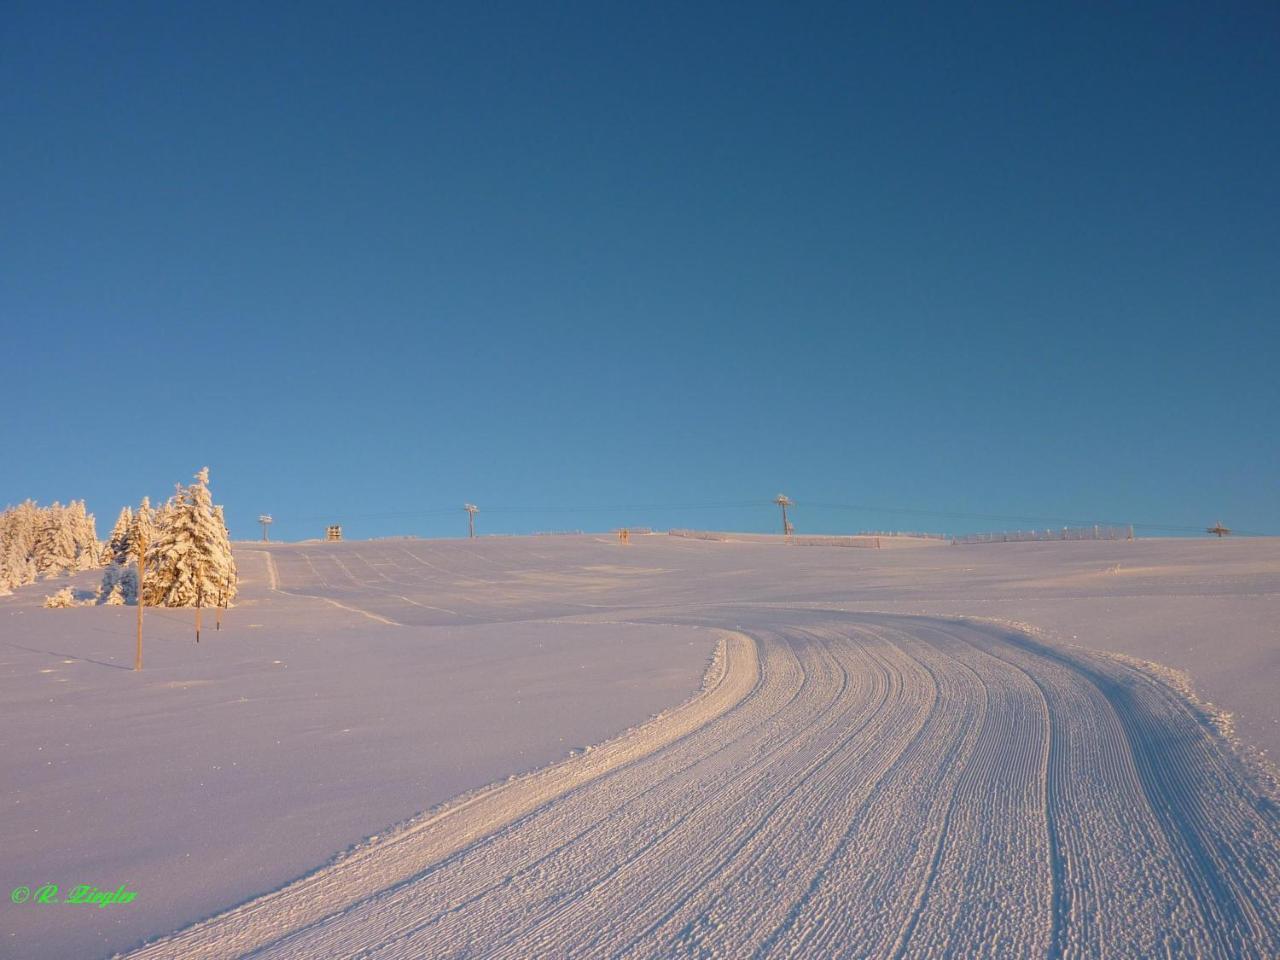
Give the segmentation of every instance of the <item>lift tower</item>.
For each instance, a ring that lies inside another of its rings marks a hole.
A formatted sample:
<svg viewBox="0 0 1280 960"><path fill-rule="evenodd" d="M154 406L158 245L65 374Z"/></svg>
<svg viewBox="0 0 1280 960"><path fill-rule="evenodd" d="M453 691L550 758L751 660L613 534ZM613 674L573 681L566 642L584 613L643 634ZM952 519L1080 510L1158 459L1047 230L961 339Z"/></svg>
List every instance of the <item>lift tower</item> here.
<svg viewBox="0 0 1280 960"><path fill-rule="evenodd" d="M780 494L772 501L780 507L781 511L784 536L791 536L793 532L793 527L787 516L787 506L794 506L794 501L784 494Z"/></svg>

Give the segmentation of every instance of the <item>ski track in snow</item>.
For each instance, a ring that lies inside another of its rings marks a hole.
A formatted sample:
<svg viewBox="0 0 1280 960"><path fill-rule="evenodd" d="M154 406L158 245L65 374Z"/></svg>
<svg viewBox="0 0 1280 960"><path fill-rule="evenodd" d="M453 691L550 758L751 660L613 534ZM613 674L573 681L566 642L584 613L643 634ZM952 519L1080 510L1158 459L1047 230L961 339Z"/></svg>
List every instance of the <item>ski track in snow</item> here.
<svg viewBox="0 0 1280 960"><path fill-rule="evenodd" d="M279 576L277 566L274 558L268 551L262 550L254 551L242 551L254 555L261 558L264 562L269 589L273 591L279 591Z"/></svg>
<svg viewBox="0 0 1280 960"><path fill-rule="evenodd" d="M280 589L279 592L285 593L289 595L303 597L320 600L345 611L358 614L379 623L392 626L401 626L399 622L361 608L343 603L328 597L319 596Z"/></svg>
<svg viewBox="0 0 1280 960"><path fill-rule="evenodd" d="M718 617L712 608L643 619L721 629L718 658L699 697L616 739L535 773L478 791L351 852L289 886L126 955L133 958L498 957L1280 957L1280 818L1220 735L1173 688L1117 659L1052 645L993 624L773 606Z"/></svg>

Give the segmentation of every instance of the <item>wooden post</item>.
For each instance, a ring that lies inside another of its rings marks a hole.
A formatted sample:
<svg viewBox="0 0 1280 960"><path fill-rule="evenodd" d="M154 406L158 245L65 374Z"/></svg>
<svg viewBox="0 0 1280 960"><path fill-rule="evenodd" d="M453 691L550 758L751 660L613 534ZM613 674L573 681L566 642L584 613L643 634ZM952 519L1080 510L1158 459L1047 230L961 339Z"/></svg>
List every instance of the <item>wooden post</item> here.
<svg viewBox="0 0 1280 960"><path fill-rule="evenodd" d="M202 607L197 604L195 618L195 639L196 643L199 643L200 639Z"/></svg>

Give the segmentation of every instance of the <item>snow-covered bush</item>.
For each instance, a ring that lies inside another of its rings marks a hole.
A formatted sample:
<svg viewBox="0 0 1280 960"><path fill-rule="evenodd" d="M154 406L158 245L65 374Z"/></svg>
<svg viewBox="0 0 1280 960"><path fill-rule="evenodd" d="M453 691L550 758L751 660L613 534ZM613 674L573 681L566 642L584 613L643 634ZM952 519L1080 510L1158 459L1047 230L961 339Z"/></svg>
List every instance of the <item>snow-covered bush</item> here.
<svg viewBox="0 0 1280 960"><path fill-rule="evenodd" d="M46 596L43 606L46 608L66 608L73 607L78 605L72 590L69 586L67 586L53 594Z"/></svg>

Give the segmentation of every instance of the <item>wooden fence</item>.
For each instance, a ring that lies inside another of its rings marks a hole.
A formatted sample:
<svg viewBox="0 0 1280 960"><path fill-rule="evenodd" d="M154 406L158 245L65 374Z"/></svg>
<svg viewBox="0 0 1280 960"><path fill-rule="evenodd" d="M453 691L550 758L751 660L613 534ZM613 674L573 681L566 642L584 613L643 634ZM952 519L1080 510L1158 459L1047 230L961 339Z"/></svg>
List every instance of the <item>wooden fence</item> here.
<svg viewBox="0 0 1280 960"><path fill-rule="evenodd" d="M970 534L953 538L953 544L973 544L1038 541L1122 540L1131 540L1135 539L1132 525L1126 526L1114 526L1095 525L1091 526L1065 527L1054 529L1006 531L995 533Z"/></svg>

